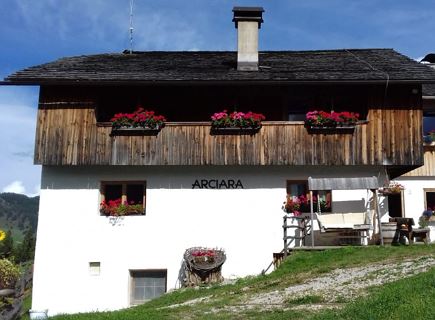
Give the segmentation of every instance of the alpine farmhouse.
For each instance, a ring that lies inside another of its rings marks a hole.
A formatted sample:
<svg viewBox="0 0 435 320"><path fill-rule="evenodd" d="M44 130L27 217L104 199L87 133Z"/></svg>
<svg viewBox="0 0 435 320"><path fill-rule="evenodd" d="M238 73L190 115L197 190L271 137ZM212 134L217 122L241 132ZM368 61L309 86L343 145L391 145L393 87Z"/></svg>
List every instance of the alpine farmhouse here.
<svg viewBox="0 0 435 320"><path fill-rule="evenodd" d="M296 196L308 194L308 178L376 178L379 186L424 164L422 132L422 84L435 83L435 71L391 49L358 49L303 51L258 51L258 38L263 20L263 8L235 7L233 21L238 34L238 51L162 52L127 52L68 57L19 71L4 79L3 85L40 85L34 163L43 165L35 263L32 310L48 310L49 315L124 308L147 300L181 285L183 252L190 247L223 248L227 255L221 273L227 278L258 274L271 262L273 253L283 249L283 204L287 195ZM327 211L348 213L365 211L372 226L367 242L374 243L379 229L374 216L373 193L364 188L352 190L324 190L314 195L328 203ZM165 125L154 132L123 132L112 129L111 119L118 113L133 113L139 105L167 118ZM262 113L266 118L256 130L212 130L210 116L223 110ZM359 113L359 120L348 128L310 129L304 122L307 112L316 110ZM132 215L106 215L101 209L101 203L118 199L140 205L140 211ZM381 219L388 221L388 205L380 205Z"/></svg>

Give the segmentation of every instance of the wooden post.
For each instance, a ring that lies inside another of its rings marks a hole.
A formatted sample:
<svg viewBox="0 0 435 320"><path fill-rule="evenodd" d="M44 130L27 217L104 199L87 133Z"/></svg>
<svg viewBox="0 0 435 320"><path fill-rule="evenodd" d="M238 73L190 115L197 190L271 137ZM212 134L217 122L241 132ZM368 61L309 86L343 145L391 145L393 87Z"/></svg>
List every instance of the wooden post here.
<svg viewBox="0 0 435 320"><path fill-rule="evenodd" d="M311 228L311 247L314 247L314 224L313 219L314 215L313 208L313 192L314 191L310 190L310 208L311 214L310 212Z"/></svg>
<svg viewBox="0 0 435 320"><path fill-rule="evenodd" d="M288 257L287 256L288 251L287 234L287 217L288 216L284 215L283 220L283 231L284 249L284 258Z"/></svg>
<svg viewBox="0 0 435 320"><path fill-rule="evenodd" d="M378 196L377 189L372 189L373 194L374 198L375 204L376 213L379 227L379 231L380 241L381 246L384 246L384 242L382 230L381 225L380 209Z"/></svg>

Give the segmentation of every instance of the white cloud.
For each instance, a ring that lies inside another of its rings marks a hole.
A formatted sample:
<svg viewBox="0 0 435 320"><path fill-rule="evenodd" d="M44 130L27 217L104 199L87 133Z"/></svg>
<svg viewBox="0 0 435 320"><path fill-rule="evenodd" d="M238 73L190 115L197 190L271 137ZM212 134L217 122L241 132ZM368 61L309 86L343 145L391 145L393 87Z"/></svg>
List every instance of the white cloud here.
<svg viewBox="0 0 435 320"><path fill-rule="evenodd" d="M40 186L38 185L34 186L33 191L34 192L27 192L27 191L22 181L17 180L5 186L2 190L2 192L11 193L23 194L29 196L27 197L32 197L39 196L40 192Z"/></svg>
<svg viewBox="0 0 435 320"><path fill-rule="evenodd" d="M40 0L36 1L23 0L16 3L22 22L21 28L25 29L43 42L49 42L50 46L75 47L86 47L101 51L119 51L129 48L129 1L123 1L83 0L67 1ZM211 42L204 32L223 27L212 25L209 15L213 15L206 3L189 4L179 1L157 5L151 2L135 1L133 23L134 28L133 39L134 50L188 50L192 48L210 49L210 46L216 47L216 42ZM228 6L228 11L226 25L231 26L231 6ZM189 5L196 10L189 9ZM221 35L220 31L215 35Z"/></svg>
<svg viewBox="0 0 435 320"><path fill-rule="evenodd" d="M5 187L3 188L2 192L7 192L14 193L25 194L25 188L22 181L13 181L13 182L9 184Z"/></svg>

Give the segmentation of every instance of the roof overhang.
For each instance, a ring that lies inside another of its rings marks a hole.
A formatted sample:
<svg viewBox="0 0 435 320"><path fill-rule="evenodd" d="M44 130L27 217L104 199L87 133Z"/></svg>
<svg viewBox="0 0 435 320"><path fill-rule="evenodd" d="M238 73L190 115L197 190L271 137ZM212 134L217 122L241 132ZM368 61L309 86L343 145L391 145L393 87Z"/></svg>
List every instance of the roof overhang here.
<svg viewBox="0 0 435 320"><path fill-rule="evenodd" d="M308 177L308 190L346 190L369 189L376 189L382 186L379 183L378 178L374 176L370 177L356 177L334 178L318 178Z"/></svg>
<svg viewBox="0 0 435 320"><path fill-rule="evenodd" d="M103 81L99 80L40 80L28 79L30 80L10 81L0 81L0 85L6 85L41 86L45 85L58 86L66 85L87 86L109 86L113 85L122 86L136 86L163 85L247 85L260 85L264 86L271 85L386 85L386 83L391 84L414 84L418 85L425 84L435 84L435 80L391 80L387 81L386 79L374 80L289 80L218 80L158 80L154 81L150 80L116 80L118 81L107 80Z"/></svg>

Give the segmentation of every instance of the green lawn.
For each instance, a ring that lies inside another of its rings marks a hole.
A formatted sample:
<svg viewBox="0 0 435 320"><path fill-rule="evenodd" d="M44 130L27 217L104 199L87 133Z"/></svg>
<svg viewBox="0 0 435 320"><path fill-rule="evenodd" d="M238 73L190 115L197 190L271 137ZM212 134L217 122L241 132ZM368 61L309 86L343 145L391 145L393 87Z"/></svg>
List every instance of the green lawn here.
<svg viewBox="0 0 435 320"><path fill-rule="evenodd" d="M298 252L288 258L279 269L268 275L241 279L233 285L215 286L210 288L188 289L177 290L140 306L114 312L58 316L52 319L120 319L124 320L139 319L296 319L430 319L435 309L435 268L415 276L379 287L371 288L369 296L350 303L343 302L344 308L339 310L305 311L300 310L274 311L248 310L235 314L222 308L239 304L242 296L284 288L290 285L300 283L312 277L326 273L334 269L367 265L375 262L398 261L408 258L415 258L421 256L435 256L435 245L425 246L416 246L382 247L345 247L340 249L317 252ZM321 302L322 297L309 295L304 298L288 302L289 305L311 304ZM169 309L164 307L172 304L185 302L193 298L209 297L210 299L191 306L181 306ZM216 309L219 312L209 312Z"/></svg>

